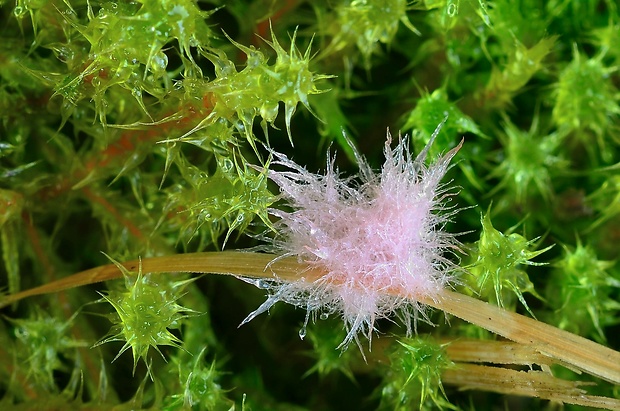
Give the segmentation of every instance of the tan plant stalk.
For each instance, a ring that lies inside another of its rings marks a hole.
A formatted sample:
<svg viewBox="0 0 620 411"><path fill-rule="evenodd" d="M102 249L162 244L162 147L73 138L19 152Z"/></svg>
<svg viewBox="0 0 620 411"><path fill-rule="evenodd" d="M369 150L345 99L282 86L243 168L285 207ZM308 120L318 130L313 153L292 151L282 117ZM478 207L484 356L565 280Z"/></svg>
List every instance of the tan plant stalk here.
<svg viewBox="0 0 620 411"><path fill-rule="evenodd" d="M434 307L513 341L533 346L540 353L567 367L585 372L615 384L620 384L620 353L595 342L522 315L507 311L501 308L449 290L442 290L438 298L426 298L420 295L418 302ZM310 271L307 266L293 258L285 258L274 260L275 256L268 254L229 251L220 252L193 253L149 258L121 263L128 271L137 272L141 264L143 273L165 273L178 272L209 273L292 281L302 278L310 282L320 278L321 273ZM56 292L85 285L119 278L123 275L113 263L84 271L61 279L48 284L5 297L0 300L0 307L6 306L27 297Z"/></svg>

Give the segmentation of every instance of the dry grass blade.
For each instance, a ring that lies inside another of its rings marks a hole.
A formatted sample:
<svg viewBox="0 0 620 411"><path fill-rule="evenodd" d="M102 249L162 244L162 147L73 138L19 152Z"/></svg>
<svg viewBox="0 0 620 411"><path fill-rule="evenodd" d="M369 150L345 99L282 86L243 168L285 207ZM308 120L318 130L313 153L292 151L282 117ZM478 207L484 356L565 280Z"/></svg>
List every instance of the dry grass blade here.
<svg viewBox="0 0 620 411"><path fill-rule="evenodd" d="M577 369L616 384L620 384L620 353L602 345L552 326L500 308L473 298L444 289L438 299L420 297L419 302L424 303L465 320L513 341L535 347L538 352L551 358L555 362ZM148 258L141 261L143 273L187 272L227 274L232 275L292 281L304 277L308 282L320 277L321 273L313 272L294 258L285 258L274 261L275 255L239 252L209 252ZM56 292L80 286L119 278L122 274L116 266L112 264L84 271L48 284L5 297L0 302L0 308L30 296ZM121 264L130 271L137 271L141 260L135 260ZM396 293L397 289L389 292Z"/></svg>
<svg viewBox="0 0 620 411"><path fill-rule="evenodd" d="M573 367L592 375L616 384L620 384L620 353L597 343L547 324L500 308L473 298L443 289L439 300L426 299L422 302L516 342L535 346L539 352L552 358L557 362Z"/></svg>

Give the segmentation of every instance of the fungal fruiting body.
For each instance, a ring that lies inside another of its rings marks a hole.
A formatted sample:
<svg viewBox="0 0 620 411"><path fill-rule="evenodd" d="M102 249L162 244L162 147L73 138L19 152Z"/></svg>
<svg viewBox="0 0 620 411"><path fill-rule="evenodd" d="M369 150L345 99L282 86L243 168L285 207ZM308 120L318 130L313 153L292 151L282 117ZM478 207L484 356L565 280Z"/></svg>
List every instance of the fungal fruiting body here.
<svg viewBox="0 0 620 411"><path fill-rule="evenodd" d="M407 326L407 334L411 334L419 318L425 319L424 307L417 301L421 295L433 298L449 282L456 266L443 255L459 246L453 235L442 230L456 210L446 205L453 193L440 183L462 143L428 166L424 163L428 150L440 128L441 123L427 145L415 159L410 155L407 138L400 138L395 148L391 148L391 137L388 131L384 152L386 161L379 172L373 171L366 160L356 152L360 173L352 178L341 178L334 166L334 158L329 155L325 174L313 174L280 153L274 153L273 165L286 167L285 171L269 171L269 176L279 187L283 197L293 211L270 210L279 220L276 224L279 235L273 243L276 252L284 257L295 256L314 271L325 273L313 282L302 279L293 282L275 281L260 283L270 293L267 301L245 319L244 324L265 311L278 301L284 301L307 310L306 322L299 335L303 337L308 319L319 314L323 317L333 314L341 315L348 333L340 347L345 347L352 341L359 343L358 335L363 333L370 341L376 319L395 315Z"/></svg>

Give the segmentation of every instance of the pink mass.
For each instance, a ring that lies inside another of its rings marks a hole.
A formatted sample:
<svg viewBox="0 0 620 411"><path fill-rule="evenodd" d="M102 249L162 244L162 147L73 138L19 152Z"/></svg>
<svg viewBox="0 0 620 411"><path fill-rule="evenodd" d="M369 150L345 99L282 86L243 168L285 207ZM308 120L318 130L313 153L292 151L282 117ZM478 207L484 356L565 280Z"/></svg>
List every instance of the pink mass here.
<svg viewBox="0 0 620 411"><path fill-rule="evenodd" d="M364 334L370 341L376 319L395 315L405 324L410 335L419 317L425 318L422 306L416 302L419 295L433 296L451 280L455 265L443 255L457 248L458 244L453 235L443 231L444 225L456 210L445 204L454 193L441 183L452 159L461 147L463 142L429 166L423 164L429 148L440 129L440 125L424 150L414 160L408 149L408 139L400 138L395 148L391 148L391 137L388 131L384 152L386 161L379 172L373 171L361 155L356 154L361 173L353 178L341 178L334 168L334 158L329 158L325 175L311 173L283 155L275 152L272 164L287 167L286 171L269 171L269 176L280 188L282 196L293 210L289 212L275 209L270 212L280 219L276 225L279 235L274 241L275 252L283 256L296 256L301 261L326 273L323 277L312 283L302 280L291 282L273 281L269 287L270 295L267 301L247 318L244 323L270 308L276 301L285 301L307 310L306 322L317 314L337 314L342 316L348 333L341 347L347 346L354 339L359 346L358 333Z"/></svg>

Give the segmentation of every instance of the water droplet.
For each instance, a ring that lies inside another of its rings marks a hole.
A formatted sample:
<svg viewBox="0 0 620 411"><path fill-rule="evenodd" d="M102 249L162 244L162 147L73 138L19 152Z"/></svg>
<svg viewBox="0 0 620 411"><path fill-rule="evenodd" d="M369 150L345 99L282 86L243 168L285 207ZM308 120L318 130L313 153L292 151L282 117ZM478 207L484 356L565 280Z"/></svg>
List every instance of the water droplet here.
<svg viewBox="0 0 620 411"><path fill-rule="evenodd" d="M234 163L229 159L225 158L221 163L221 167L222 171L226 172L230 172L234 167Z"/></svg>
<svg viewBox="0 0 620 411"><path fill-rule="evenodd" d="M262 289L266 289L270 288L270 282L266 280L260 279L255 284L257 288Z"/></svg>
<svg viewBox="0 0 620 411"><path fill-rule="evenodd" d="M249 284L251 284L260 289L268 289L272 286L270 281L266 279L262 279L243 277L236 277L239 279Z"/></svg>
<svg viewBox="0 0 620 411"><path fill-rule="evenodd" d="M323 320L327 320L329 318L329 314L327 313L323 313L320 315L320 319Z"/></svg>
<svg viewBox="0 0 620 411"><path fill-rule="evenodd" d="M151 69L158 73L165 70L167 66L168 62L168 57L162 52L161 52L154 55L150 62Z"/></svg>
<svg viewBox="0 0 620 411"><path fill-rule="evenodd" d="M299 331L299 336L302 341L304 339L306 335L307 327L310 316L310 310L307 310L305 318L304 323L302 327Z"/></svg>
<svg viewBox="0 0 620 411"><path fill-rule="evenodd" d="M447 9L447 13L450 17L454 17L456 16L458 12L458 8L457 4L453 3L452 3L448 5Z"/></svg>

